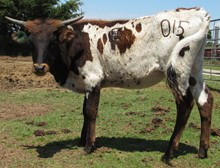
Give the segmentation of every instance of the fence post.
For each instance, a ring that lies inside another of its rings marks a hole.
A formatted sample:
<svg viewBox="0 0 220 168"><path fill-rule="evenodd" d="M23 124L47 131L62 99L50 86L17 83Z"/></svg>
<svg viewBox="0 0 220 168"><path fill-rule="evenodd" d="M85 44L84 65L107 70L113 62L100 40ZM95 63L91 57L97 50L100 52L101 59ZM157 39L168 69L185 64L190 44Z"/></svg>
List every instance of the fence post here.
<svg viewBox="0 0 220 168"><path fill-rule="evenodd" d="M219 26L215 26L214 35L215 33L214 44L214 53L213 57L217 57L217 50L219 38Z"/></svg>

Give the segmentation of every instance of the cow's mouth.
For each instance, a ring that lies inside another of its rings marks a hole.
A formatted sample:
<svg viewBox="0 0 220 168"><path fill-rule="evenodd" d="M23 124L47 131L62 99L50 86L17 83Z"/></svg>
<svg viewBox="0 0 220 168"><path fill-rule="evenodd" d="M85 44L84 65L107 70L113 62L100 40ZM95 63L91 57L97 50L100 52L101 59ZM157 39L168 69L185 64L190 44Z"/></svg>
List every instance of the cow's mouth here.
<svg viewBox="0 0 220 168"><path fill-rule="evenodd" d="M49 71L49 67L48 64L33 64L33 72L38 76L43 76Z"/></svg>

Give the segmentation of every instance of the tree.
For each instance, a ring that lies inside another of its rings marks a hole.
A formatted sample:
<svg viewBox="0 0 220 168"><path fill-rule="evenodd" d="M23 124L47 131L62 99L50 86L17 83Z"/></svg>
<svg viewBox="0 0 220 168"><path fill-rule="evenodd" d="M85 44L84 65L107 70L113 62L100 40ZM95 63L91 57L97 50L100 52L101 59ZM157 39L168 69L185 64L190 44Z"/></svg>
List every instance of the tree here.
<svg viewBox="0 0 220 168"><path fill-rule="evenodd" d="M12 23L8 23L5 18L5 16L7 16L26 21L27 20L32 20L38 18L51 18L60 19L62 20L71 18L81 14L83 13L79 10L82 3L80 0L67 0L62 3L61 4L61 0L1 0L0 7L0 52L4 51L2 50L10 50L12 49L7 49L8 47L7 40L6 36L8 36L14 31L15 31L23 29L19 26Z"/></svg>
<svg viewBox="0 0 220 168"><path fill-rule="evenodd" d="M207 39L210 39L208 40L212 39L212 31L210 29L208 32Z"/></svg>
<svg viewBox="0 0 220 168"><path fill-rule="evenodd" d="M212 47L213 45L213 41L211 40L212 38L212 32L213 31L209 30L207 36L207 40L206 47Z"/></svg>

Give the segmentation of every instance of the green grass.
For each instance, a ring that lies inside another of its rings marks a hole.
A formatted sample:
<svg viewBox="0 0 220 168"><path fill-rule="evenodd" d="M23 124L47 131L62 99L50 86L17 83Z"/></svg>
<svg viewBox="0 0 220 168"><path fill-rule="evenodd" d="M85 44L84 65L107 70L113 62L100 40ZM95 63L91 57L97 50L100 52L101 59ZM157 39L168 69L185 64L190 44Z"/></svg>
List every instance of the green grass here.
<svg viewBox="0 0 220 168"><path fill-rule="evenodd" d="M175 104L171 93L163 82L153 87L141 90L103 89L102 91L97 122L97 134L96 151L90 155L82 155L82 147L78 147L79 138L83 121L82 112L83 96L72 92L61 90L42 89L34 90L25 90L0 93L0 102L3 103L14 105L19 109L26 105L36 107L44 105L48 112L38 116L19 117L8 119L0 119L0 150L2 147L4 152L0 154L0 167L10 167L15 168L19 167L62 168L70 167L83 168L91 167L98 168L123 168L130 167L134 168L147 167L168 167L160 160L167 147L175 122ZM211 147L209 151L209 158L203 160L195 158L199 142L200 130L195 129L187 126L182 137L179 151L176 156L179 156L171 161L177 167L198 167L202 168L209 167L216 167L220 166L220 137L211 136ZM219 129L220 118L220 114L219 103L220 105L219 83L206 81L213 91L215 101L212 126ZM188 122L196 125L200 124L199 114L195 106ZM149 133L145 132L146 128L152 127L152 119L159 118L163 120L162 124ZM169 111L163 115L156 115L151 109L158 104ZM35 130L55 131L56 134L41 136L34 136ZM36 125L41 122L46 122L48 125L41 127ZM64 128L70 130L70 133L63 133Z"/></svg>
<svg viewBox="0 0 220 168"><path fill-rule="evenodd" d="M207 75L203 75L203 79L204 78L206 82L211 83L213 83L215 85L216 82L219 86L220 80L220 76L215 76L211 75L213 76Z"/></svg>
<svg viewBox="0 0 220 168"><path fill-rule="evenodd" d="M204 64L204 69L211 70L211 71L214 70L220 70L220 62L219 60L215 60L205 59ZM220 76L208 75L204 75L204 79L212 81L220 81Z"/></svg>
<svg viewBox="0 0 220 168"><path fill-rule="evenodd" d="M219 70L220 70L220 60L209 59L205 58L204 61L204 69Z"/></svg>

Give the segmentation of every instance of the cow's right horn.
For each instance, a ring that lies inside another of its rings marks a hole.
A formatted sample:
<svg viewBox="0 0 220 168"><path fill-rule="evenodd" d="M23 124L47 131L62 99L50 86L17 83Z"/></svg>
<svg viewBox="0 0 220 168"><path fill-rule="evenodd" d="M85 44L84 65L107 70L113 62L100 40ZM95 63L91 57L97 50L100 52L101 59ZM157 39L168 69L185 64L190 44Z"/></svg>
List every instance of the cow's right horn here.
<svg viewBox="0 0 220 168"><path fill-rule="evenodd" d="M61 22L62 25L65 26L69 24L71 24L75 22L76 22L84 17L85 16L78 16L78 17L66 20Z"/></svg>
<svg viewBox="0 0 220 168"><path fill-rule="evenodd" d="M19 25L24 26L25 22L26 21L23 21L15 19L5 16L5 18L11 22Z"/></svg>

